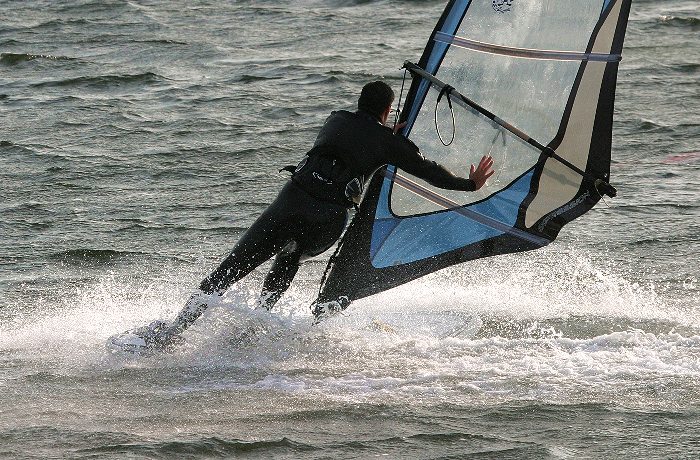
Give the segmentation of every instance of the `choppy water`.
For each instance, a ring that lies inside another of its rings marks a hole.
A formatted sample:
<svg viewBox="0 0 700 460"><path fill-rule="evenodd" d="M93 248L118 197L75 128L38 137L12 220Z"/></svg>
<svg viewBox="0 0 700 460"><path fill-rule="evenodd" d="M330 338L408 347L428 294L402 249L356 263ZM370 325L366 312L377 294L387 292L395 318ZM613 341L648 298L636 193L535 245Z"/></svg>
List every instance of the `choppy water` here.
<svg viewBox="0 0 700 460"><path fill-rule="evenodd" d="M102 345L109 335L160 317L172 317L190 292L273 197L285 178L275 170L298 159L331 109L353 107L361 84L381 76L399 86L403 59L417 59L443 5L442 1L139 2L117 1L0 2L0 230L0 458L197 458L202 457L301 458L629 458L696 458L700 453L700 291L698 286L700 242L700 8L695 0L635 1L619 78L612 175L620 195L565 228L558 241L542 251L465 264L353 305L348 315L311 330L308 309L325 262L324 256L304 266L276 316L253 317L249 309L265 269L236 286L191 329L181 350L155 359L130 359L108 354ZM268 332L238 345L229 340L250 321L262 323Z"/></svg>

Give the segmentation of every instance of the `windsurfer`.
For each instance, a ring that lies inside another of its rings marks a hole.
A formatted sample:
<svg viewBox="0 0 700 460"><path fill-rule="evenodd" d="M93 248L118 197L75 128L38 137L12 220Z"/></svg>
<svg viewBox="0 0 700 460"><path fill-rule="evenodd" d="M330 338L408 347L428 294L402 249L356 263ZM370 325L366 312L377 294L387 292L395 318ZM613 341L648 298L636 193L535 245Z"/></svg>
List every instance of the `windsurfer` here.
<svg viewBox="0 0 700 460"><path fill-rule="evenodd" d="M453 190L472 191L479 190L493 173L493 160L485 155L477 166L471 165L468 179L456 176L442 166L425 158L413 143L386 126L395 94L385 82L375 81L364 86L358 101L358 111L352 112L342 110L332 112L319 132L313 148L298 166L285 168L293 173L291 180L286 183L275 200L242 236L232 251L224 260L200 285L171 325L156 321L155 327L141 328L140 336L148 347L165 346L194 322L206 309L209 296L223 294L231 285L250 273L253 269L276 255L274 262L263 284L259 307L271 309L290 285L302 261L325 251L339 239L346 225L349 209L359 200L365 181L381 166L391 164L440 188Z"/></svg>

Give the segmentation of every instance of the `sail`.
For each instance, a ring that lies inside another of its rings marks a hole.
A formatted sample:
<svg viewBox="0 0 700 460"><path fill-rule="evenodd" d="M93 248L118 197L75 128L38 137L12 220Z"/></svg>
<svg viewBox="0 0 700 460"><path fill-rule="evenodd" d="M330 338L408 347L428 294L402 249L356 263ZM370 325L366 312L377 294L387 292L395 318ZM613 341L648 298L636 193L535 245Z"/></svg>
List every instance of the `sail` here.
<svg viewBox="0 0 700 460"><path fill-rule="evenodd" d="M479 192L439 190L389 164L372 177L362 204L330 262L317 302L328 302L345 295L351 301L380 292L454 264L485 257L540 248L554 240L563 226L592 208L605 193L614 197L615 191L609 183L614 94L631 0L453 0L448 3L418 63L405 65L413 79L400 117L407 123L401 134L413 140L424 155L463 177L468 174L468 166L489 153L495 160L495 174Z"/></svg>

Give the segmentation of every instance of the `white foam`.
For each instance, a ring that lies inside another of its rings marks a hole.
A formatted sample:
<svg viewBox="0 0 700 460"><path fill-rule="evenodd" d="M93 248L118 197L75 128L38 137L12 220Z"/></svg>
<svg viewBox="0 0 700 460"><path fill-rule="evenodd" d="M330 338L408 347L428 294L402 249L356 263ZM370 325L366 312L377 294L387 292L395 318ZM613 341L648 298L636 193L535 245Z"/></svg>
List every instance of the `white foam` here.
<svg viewBox="0 0 700 460"><path fill-rule="evenodd" d="M161 318L172 319L189 295L182 280L159 282L107 277L90 288L51 301L39 299L45 313L0 326L0 349L36 367L46 366L64 373L89 373L96 370L136 366L146 368L190 367L233 370L229 373L247 378L214 378L195 387L186 386L177 391L205 391L214 387L324 396L345 401L409 401L423 400L457 402L502 399L532 399L559 402L650 398L668 402L694 395L694 386L684 387L683 380L700 380L700 328L690 312L670 305L652 284L633 283L577 254L552 252L526 256L498 258L452 268L394 290L356 302L346 312L312 328L309 306L315 291L294 286L273 313L252 309L259 288L255 280L243 281L220 299L185 333L186 345L159 359L114 357L104 350L104 341L112 334ZM258 328L250 338L236 342L249 327Z"/></svg>

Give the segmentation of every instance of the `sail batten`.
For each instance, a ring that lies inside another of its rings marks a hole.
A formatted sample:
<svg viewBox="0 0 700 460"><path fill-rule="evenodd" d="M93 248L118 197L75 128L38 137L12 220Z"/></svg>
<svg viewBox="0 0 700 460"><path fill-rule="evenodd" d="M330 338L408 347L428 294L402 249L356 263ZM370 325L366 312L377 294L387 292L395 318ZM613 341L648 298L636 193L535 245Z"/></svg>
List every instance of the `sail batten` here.
<svg viewBox="0 0 700 460"><path fill-rule="evenodd" d="M479 192L442 191L390 165L372 178L360 208L343 238L319 293L319 303L345 296L351 301L395 287L443 268L475 259L538 249L554 241L563 226L589 211L606 194L615 195L609 182L615 85L632 0L516 0L506 10L490 0L452 0L447 4L417 64L406 65L413 77L400 119L407 123L401 133L414 141L425 155L464 177L470 163L476 164L483 154L494 156L496 173ZM446 147L437 139L435 120L446 116L446 104L438 102L438 95L447 84L452 87L456 133L453 144Z"/></svg>
<svg viewBox="0 0 700 460"><path fill-rule="evenodd" d="M506 56L533 59L544 59L574 61L589 61L616 62L622 59L621 54L598 53L593 52L587 53L568 51L546 50L510 47L482 42L440 32L435 34L434 40L462 48L493 54L498 54Z"/></svg>

